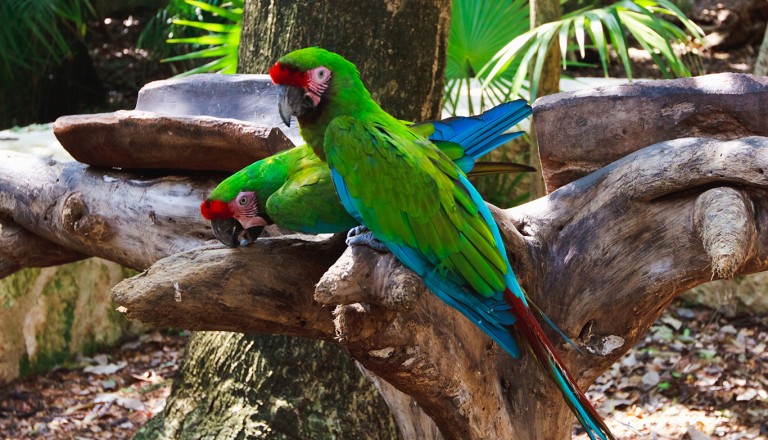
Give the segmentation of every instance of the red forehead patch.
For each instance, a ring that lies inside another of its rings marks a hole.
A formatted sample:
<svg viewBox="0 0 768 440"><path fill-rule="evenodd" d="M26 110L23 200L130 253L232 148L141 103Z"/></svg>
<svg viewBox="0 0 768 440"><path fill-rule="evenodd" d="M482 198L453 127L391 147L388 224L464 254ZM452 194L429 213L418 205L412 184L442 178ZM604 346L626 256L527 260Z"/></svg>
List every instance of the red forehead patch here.
<svg viewBox="0 0 768 440"><path fill-rule="evenodd" d="M202 202L200 209L203 217L209 220L218 219L228 219L233 217L233 213L230 209L228 204L220 200L206 200Z"/></svg>
<svg viewBox="0 0 768 440"><path fill-rule="evenodd" d="M307 84L307 75L296 68L282 64L278 62L273 65L269 70L269 74L273 82L278 85L283 85L306 88Z"/></svg>

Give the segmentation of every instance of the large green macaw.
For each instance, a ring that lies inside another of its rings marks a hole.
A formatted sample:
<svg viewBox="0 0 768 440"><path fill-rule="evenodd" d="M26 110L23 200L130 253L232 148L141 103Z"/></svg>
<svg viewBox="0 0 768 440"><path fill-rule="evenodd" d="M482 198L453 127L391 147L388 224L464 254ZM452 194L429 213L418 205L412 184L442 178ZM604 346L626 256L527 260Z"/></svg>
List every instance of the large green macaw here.
<svg viewBox="0 0 768 440"><path fill-rule="evenodd" d="M381 109L364 86L354 65L337 54L318 48L306 48L286 54L269 70L273 82L281 86L279 108L283 121L289 125L291 116L297 117L302 137L320 158L326 161L337 191L346 210L373 233L400 261L423 278L428 288L442 300L462 313L498 343L513 357L520 356L518 344L510 330L516 328L537 360L561 391L566 401L591 438L614 438L609 429L563 365L556 352L535 318L511 268L498 227L484 202L463 171L423 135L409 128Z"/></svg>
<svg viewBox="0 0 768 440"><path fill-rule="evenodd" d="M282 152L251 164L221 182L201 205L201 213L212 222L213 232L221 242L231 247L247 244L257 238L265 225L275 223L287 229L311 234L344 232L358 226L359 222L347 213L337 195L327 165L317 157L308 145L302 145ZM474 117L454 117L439 121L414 124L406 123L414 130L429 138L462 169L474 175L536 171L529 166L512 163L490 162L476 162L477 158L500 145L522 134L522 132L504 133L512 126L530 115L531 109L523 99L503 104Z"/></svg>

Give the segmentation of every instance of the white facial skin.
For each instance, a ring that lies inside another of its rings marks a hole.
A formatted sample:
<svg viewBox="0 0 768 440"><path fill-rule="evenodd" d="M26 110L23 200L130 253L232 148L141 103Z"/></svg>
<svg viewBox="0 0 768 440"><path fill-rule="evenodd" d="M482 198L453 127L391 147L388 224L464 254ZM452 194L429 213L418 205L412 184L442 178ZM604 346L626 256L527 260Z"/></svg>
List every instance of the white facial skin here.
<svg viewBox="0 0 768 440"><path fill-rule="evenodd" d="M306 94L312 101L315 107L319 104L322 96L330 82L331 75L331 71L327 68L323 66L318 67L308 71L309 80L307 84L307 89Z"/></svg>
<svg viewBox="0 0 768 440"><path fill-rule="evenodd" d="M256 226L267 226L267 221L259 215L259 207L254 192L241 192L229 204L236 220L246 229Z"/></svg>

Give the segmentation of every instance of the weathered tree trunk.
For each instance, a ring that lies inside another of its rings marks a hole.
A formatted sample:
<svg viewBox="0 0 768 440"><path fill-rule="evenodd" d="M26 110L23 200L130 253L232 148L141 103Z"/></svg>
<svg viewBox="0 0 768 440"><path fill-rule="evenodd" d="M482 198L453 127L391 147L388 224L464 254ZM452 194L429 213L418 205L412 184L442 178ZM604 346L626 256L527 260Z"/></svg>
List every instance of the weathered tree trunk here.
<svg viewBox="0 0 768 440"><path fill-rule="evenodd" d="M758 56L754 70L754 74L760 76L764 76L768 75L768 27L766 27L765 34L761 46L759 50Z"/></svg>
<svg viewBox="0 0 768 440"><path fill-rule="evenodd" d="M116 300L125 306L128 314L156 325L174 325L194 329L262 331L310 336L339 342L365 367L415 399L448 438L568 438L571 430L571 414L559 395L528 356L513 361L467 320L426 292L419 278L401 267L390 254L384 256L366 248L350 248L325 274L317 287L283 268L327 264L327 250L333 241L297 242L295 238L272 238L243 249L203 248L160 260L141 276L125 281L115 288ZM642 150L531 203L505 211L493 210L505 234L511 259L523 286L565 333L583 350L580 354L549 331L567 365L582 386L587 386L637 341L677 293L711 279L768 269L768 197L768 178L761 171L768 168L768 138L755 137L732 141L691 138L661 143ZM230 279L233 274L255 280L249 284ZM321 304L337 305L331 316L328 312Z"/></svg>
<svg viewBox="0 0 768 440"><path fill-rule="evenodd" d="M164 414L144 430L140 438L182 438L194 433L223 438L251 437L286 438L396 438L398 431L389 409L375 388L335 345L301 338L207 333L196 335L190 345ZM402 118L429 119L439 115L443 85L443 75L450 8L450 0L394 3L385 1L367 2L354 1L318 2L281 0L276 2L250 1L246 3L239 69L245 73L266 73L270 65L289 50L316 45L341 53L357 64L372 92L385 108ZM415 408L396 408L395 414L404 433L423 433L438 434L432 421ZM413 401L389 386L385 391L389 402ZM318 337L305 329L289 331L286 326L284 334ZM258 281L244 277L241 282L246 285ZM272 314L281 315L282 307L273 307ZM304 276L308 273L308 265L301 265ZM314 278L315 283L332 261ZM241 409L235 415L230 411L233 406ZM330 310L316 310L329 317ZM257 327L245 331L268 331ZM304 322L318 322L317 316Z"/></svg>
<svg viewBox="0 0 768 440"><path fill-rule="evenodd" d="M368 89L384 109L399 118L409 120L424 120L439 117L443 92L443 81L450 16L450 0L411 0L407 1L373 0L364 1L356 0L319 1L307 0L253 0L246 3L242 38L240 48L240 70L245 73L264 73L281 56L292 50L310 46L318 46L339 53L357 65Z"/></svg>
<svg viewBox="0 0 768 440"><path fill-rule="evenodd" d="M335 438L364 439L395 438L397 427L378 392L361 373L341 347L331 342L305 340L295 344L296 338L285 336L262 336L235 333L197 332L188 343L183 367L175 380L164 418L154 418L135 438L140 439L185 438L211 438L330 439Z"/></svg>
<svg viewBox="0 0 768 440"><path fill-rule="evenodd" d="M554 38L552 44L548 50L537 90L536 97L540 97L560 91L560 82L561 60L559 40ZM562 7L559 0L535 0L530 2L530 14L531 28L560 19ZM543 196L546 192L541 170L538 141L535 127L532 127L530 135L531 140L530 161L531 166L535 167L539 172L531 175L530 192L532 199Z"/></svg>
<svg viewBox="0 0 768 440"><path fill-rule="evenodd" d="M582 386L587 386L635 343L678 292L712 279L768 269L768 177L761 171L768 168L768 138L754 137L732 141L692 138L664 142L639 151L529 204L504 211L492 210L505 235L508 253L520 280L533 299L582 350L580 354L549 330L567 366ZM260 330L288 334L301 333L341 343L363 366L410 396L434 419L446 439L531 438L564 439L571 434L572 416L560 395L530 357L513 360L467 320L426 291L420 279L389 256L361 247L350 248L325 274L315 289L273 280L274 275L296 281L301 278L281 269L325 262L324 251L333 241L305 242L298 247L295 238L264 239L245 249L203 248L160 260L141 276L123 282L113 291L129 315L157 325L173 323L184 328ZM219 281L248 269L254 283ZM321 321L323 304L336 307L332 315ZM173 300L180 287L182 301Z"/></svg>

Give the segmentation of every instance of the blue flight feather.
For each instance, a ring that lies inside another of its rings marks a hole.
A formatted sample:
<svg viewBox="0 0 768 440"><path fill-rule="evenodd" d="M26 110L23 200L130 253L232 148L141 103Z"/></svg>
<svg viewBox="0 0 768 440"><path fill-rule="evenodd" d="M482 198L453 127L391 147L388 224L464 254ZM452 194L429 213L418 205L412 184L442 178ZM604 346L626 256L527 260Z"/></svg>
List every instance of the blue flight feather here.
<svg viewBox="0 0 768 440"><path fill-rule="evenodd" d="M483 155L504 143L523 134L523 132L518 132L506 134L502 134L511 127L528 117L531 113L531 109L524 100L520 99L499 105L479 115L467 117L454 117L439 121L432 122L434 133L428 137L432 141L446 141L460 144L464 149L465 155L472 158L473 162ZM459 167L465 171L465 167Z"/></svg>

